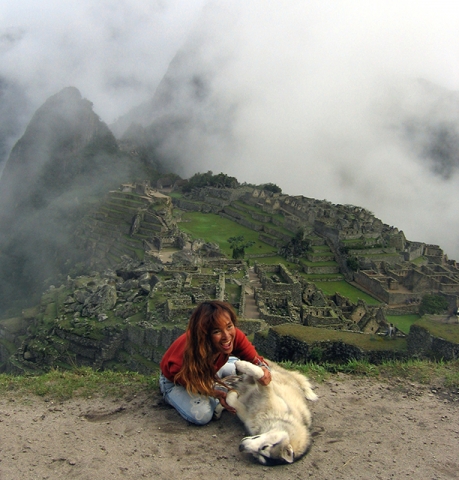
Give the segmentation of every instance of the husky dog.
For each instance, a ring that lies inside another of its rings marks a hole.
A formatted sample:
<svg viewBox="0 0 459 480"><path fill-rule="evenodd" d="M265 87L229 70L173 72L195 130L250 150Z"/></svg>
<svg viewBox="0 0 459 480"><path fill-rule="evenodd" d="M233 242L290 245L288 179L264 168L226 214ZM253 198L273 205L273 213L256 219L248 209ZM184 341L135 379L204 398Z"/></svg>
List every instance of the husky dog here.
<svg viewBox="0 0 459 480"><path fill-rule="evenodd" d="M273 465L285 463L292 463L307 453L311 440L309 429L311 422L311 417L306 400L316 401L318 397L313 391L308 380L298 372L289 371L272 362L268 363L271 373L272 380L268 386L262 386L256 380L263 376L262 368L245 361L236 361L236 369L244 375L227 377L222 380L229 386L230 390L227 394L226 402L236 409L237 415L244 424L249 434L253 436L243 438L239 446L239 451L250 453L263 465Z"/></svg>

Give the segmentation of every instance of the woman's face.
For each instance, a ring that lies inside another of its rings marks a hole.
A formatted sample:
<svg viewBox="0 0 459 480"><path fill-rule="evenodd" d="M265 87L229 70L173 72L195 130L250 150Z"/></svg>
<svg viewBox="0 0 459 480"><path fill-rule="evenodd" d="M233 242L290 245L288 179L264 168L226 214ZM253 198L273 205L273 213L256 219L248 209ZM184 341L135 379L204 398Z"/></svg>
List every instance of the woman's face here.
<svg viewBox="0 0 459 480"><path fill-rule="evenodd" d="M228 313L224 312L218 319L214 327L211 332L211 338L214 349L215 350L220 353L229 354L233 351L235 332L235 327Z"/></svg>

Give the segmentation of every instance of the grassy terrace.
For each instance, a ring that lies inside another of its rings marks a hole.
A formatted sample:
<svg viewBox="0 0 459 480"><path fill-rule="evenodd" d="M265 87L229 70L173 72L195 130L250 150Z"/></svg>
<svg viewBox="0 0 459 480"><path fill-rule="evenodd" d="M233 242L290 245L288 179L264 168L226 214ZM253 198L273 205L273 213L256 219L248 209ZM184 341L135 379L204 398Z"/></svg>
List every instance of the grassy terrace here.
<svg viewBox="0 0 459 480"><path fill-rule="evenodd" d="M327 245L321 245L317 246L313 246L311 247L311 251L315 253L321 253L323 252L328 253L328 252L333 255L334 254L330 251L330 247Z"/></svg>
<svg viewBox="0 0 459 480"><path fill-rule="evenodd" d="M282 324L271 328L276 332L283 336L287 335L308 343L326 341L341 341L349 345L355 346L367 351L385 350L390 351L406 351L406 340L402 338L393 339L372 335L353 333L321 328L311 327L294 324Z"/></svg>
<svg viewBox="0 0 459 480"><path fill-rule="evenodd" d="M277 255L274 256L257 258L250 259L253 262L257 261L255 262L262 264L269 265L282 264L286 266L292 273L297 269L297 265L293 263L288 262L285 258Z"/></svg>
<svg viewBox="0 0 459 480"><path fill-rule="evenodd" d="M420 318L416 313L412 315L399 315L401 316L387 315L386 317L388 322L393 324L401 331L406 334L409 334L410 326L414 323L418 322Z"/></svg>
<svg viewBox="0 0 459 480"><path fill-rule="evenodd" d="M423 256L421 256L417 258L410 262L416 265L420 265L424 264L427 260L427 258Z"/></svg>
<svg viewBox="0 0 459 480"><path fill-rule="evenodd" d="M423 317L414 322L417 326L418 325L427 329L432 336L446 339L451 342L455 343L459 343L459 326L457 323L453 324L445 324L441 323L431 320L427 317Z"/></svg>
<svg viewBox="0 0 459 480"><path fill-rule="evenodd" d="M254 205L252 205L245 203L241 201L235 201L234 204L239 206L245 210L250 211L264 215L268 216L274 219L276 219L282 222L286 219L285 218L282 214L278 213L273 214L265 212L260 208Z"/></svg>
<svg viewBox="0 0 459 480"><path fill-rule="evenodd" d="M235 215L239 215L245 219L256 225L260 225L262 226L266 225L270 228L279 232L286 235L293 237L293 233L283 227L278 226L270 222L268 223L256 220L251 216L249 212L236 209L236 208L227 207L227 210L233 211ZM259 209L257 213L268 215Z"/></svg>
<svg viewBox="0 0 459 480"><path fill-rule="evenodd" d="M248 228L215 214L207 214L199 212L185 212L182 216L183 221L178 224L179 228L186 233L190 234L194 238L200 238L207 242L214 242L219 244L222 252L230 258L232 254L228 241L228 238L235 236L243 235L246 241L255 241L254 245L246 250L246 254L267 254L277 252L272 247L259 240L258 233Z"/></svg>
<svg viewBox="0 0 459 480"><path fill-rule="evenodd" d="M172 198L183 198L183 194L178 192L172 192L167 195L171 197Z"/></svg>
<svg viewBox="0 0 459 480"><path fill-rule="evenodd" d="M320 282L328 282L332 283L335 282L335 283L344 279L344 276L341 274L307 274L303 272L298 272L299 275L303 277L308 281L314 282L316 285Z"/></svg>
<svg viewBox="0 0 459 480"><path fill-rule="evenodd" d="M336 261L321 261L313 262L306 260L302 259L301 262L302 264L313 267L326 266L336 266L338 265Z"/></svg>
<svg viewBox="0 0 459 480"><path fill-rule="evenodd" d="M345 245L351 247L353 246L351 245L360 245L362 244L362 240L359 238L357 239L342 239L341 242ZM367 241L372 240L374 244L378 239L376 236L375 238L369 239L367 239Z"/></svg>
<svg viewBox="0 0 459 480"><path fill-rule="evenodd" d="M369 305L377 305L381 304L381 302L362 291L350 284L343 280L339 282L322 282L318 281L314 284L320 289L327 295L332 295L337 292L344 296L348 298L355 303L360 299L364 301Z"/></svg>

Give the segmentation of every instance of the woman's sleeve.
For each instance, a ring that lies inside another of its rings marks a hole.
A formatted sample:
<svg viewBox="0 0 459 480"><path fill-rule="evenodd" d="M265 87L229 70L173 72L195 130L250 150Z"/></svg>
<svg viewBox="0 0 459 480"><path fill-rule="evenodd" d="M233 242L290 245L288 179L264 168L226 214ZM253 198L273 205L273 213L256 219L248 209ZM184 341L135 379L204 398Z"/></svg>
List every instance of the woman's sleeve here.
<svg viewBox="0 0 459 480"><path fill-rule="evenodd" d="M252 343L248 340L247 336L240 330L236 328L235 347L233 353L235 356L242 360L245 360L254 364L259 365L261 361L261 363L265 364L263 357L258 354L255 348Z"/></svg>

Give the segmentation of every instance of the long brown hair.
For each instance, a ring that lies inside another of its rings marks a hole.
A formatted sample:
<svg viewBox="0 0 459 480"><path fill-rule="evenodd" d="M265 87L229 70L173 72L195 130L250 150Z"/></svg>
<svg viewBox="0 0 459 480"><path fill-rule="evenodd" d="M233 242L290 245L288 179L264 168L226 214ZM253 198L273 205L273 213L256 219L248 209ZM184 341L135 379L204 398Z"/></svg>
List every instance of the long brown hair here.
<svg viewBox="0 0 459 480"><path fill-rule="evenodd" d="M216 376L214 365L214 357L215 353L211 337L212 332L222 314L226 313L231 319L235 326L237 322L237 317L232 306L228 303L216 300L214 301L205 301L198 305L192 313L188 324L187 333L187 337L182 366L174 379L185 385L188 393L198 393L210 396L213 396L213 387L215 382L220 383Z"/></svg>

